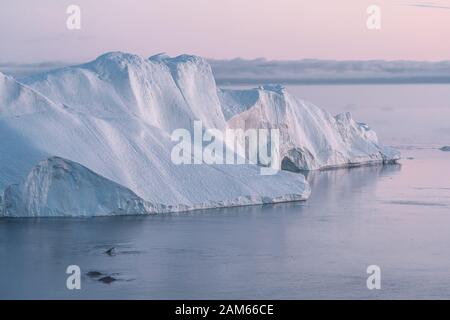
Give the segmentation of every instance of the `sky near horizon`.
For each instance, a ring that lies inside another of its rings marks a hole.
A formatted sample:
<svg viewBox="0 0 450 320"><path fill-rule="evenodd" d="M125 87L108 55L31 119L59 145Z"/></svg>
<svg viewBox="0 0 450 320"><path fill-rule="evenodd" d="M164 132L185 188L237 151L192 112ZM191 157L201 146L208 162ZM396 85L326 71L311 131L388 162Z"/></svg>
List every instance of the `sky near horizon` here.
<svg viewBox="0 0 450 320"><path fill-rule="evenodd" d="M382 59L387 60L450 60L450 0L423 2L411 0L342 0L338 1L320 0L116 0L42 0L38 1L20 0L0 0L0 62L85 61L93 58L105 52L117 50L136 53L145 57L161 52L173 55L188 53L216 59L228 59L238 57L249 59L262 57L279 60L294 60L308 58L321 59L354 60ZM81 8L81 30L67 30L67 7L73 3ZM381 30L369 30L365 24L370 15L365 11L370 5L378 5L381 10Z"/></svg>

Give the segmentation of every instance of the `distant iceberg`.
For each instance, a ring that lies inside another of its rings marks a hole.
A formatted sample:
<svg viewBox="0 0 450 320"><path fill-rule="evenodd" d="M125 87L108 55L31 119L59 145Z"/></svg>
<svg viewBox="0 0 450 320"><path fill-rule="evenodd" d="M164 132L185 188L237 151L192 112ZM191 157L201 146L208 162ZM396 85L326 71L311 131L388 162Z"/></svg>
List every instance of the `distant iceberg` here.
<svg viewBox="0 0 450 320"><path fill-rule="evenodd" d="M223 130L227 128L270 127L279 128L282 133L282 149L285 169L313 170L332 166L353 165L364 163L395 161L399 156L396 151L379 145L375 133L366 126L355 122L349 114L333 117L321 109L292 98L283 88L274 86L244 91L234 91L217 89L210 65L200 57L185 55L173 58L162 54L146 59L130 54L117 52L104 54L90 63L60 69L17 81L0 73L0 134L3 138L0 149L0 216L87 216L129 214L148 214L185 211L199 209L305 200L309 197L310 188L303 175L285 171L272 176L262 176L257 165L174 165L169 156L174 145L170 138L171 132L178 128L191 129L194 121L201 120L205 127Z"/></svg>

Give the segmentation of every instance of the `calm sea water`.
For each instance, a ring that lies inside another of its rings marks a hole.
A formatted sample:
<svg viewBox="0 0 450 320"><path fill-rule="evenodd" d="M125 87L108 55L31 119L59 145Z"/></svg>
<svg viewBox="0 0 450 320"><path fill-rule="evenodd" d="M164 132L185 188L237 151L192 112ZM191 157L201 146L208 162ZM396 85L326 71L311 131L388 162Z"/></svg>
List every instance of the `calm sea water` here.
<svg viewBox="0 0 450 320"><path fill-rule="evenodd" d="M270 299L323 298L388 299L407 298L450 298L450 153L439 151L436 147L450 143L450 90L448 86L301 86L289 88L294 94L323 106L335 113L351 110L357 119L371 124L387 144L401 146L404 158L399 165L365 167L319 172L308 176L313 188L313 196L307 202L201 211L184 214L144 217L116 217L84 219L0 219L0 298L27 299L63 298L183 299L261 298ZM79 265L83 273L81 291L66 290L66 266ZM377 264L381 269L381 290L367 290L366 285L366 267ZM91 270L115 277L118 281L106 284L86 275ZM110 256L104 252L111 247L116 247L116 255Z"/></svg>

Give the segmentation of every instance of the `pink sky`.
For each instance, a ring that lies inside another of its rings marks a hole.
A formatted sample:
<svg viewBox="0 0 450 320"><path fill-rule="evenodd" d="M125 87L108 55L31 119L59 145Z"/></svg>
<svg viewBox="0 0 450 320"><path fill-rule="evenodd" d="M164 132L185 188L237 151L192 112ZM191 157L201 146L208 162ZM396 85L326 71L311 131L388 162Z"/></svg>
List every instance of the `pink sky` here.
<svg viewBox="0 0 450 320"><path fill-rule="evenodd" d="M190 53L212 58L242 58L295 59L312 58L327 59L450 60L450 1L427 2L424 6L413 6L425 3L419 1L313 0L130 0L42 0L38 1L20 0L0 0L0 61L28 62L48 60L80 61L93 58L104 52L118 50L136 53L146 56L161 52L171 54ZM65 22L67 17L65 10L70 3L80 5L82 12L82 29L78 31L67 31ZM366 29L367 7L372 4L380 5L382 12L382 29L375 31Z"/></svg>

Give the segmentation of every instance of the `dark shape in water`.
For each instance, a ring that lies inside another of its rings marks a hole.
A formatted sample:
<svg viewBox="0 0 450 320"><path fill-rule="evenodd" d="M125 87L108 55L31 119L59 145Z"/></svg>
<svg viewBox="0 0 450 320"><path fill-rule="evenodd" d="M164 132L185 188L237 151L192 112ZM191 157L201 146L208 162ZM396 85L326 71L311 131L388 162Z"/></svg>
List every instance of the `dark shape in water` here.
<svg viewBox="0 0 450 320"><path fill-rule="evenodd" d="M440 148L440 150L446 152L450 152L450 146L444 146Z"/></svg>
<svg viewBox="0 0 450 320"><path fill-rule="evenodd" d="M112 256L116 254L116 252L115 247L112 247L105 252L105 253L109 255L110 256Z"/></svg>
<svg viewBox="0 0 450 320"><path fill-rule="evenodd" d="M97 281L103 282L101 283L109 284L113 282L117 281L117 279L111 276L106 276L101 278Z"/></svg>
<svg viewBox="0 0 450 320"><path fill-rule="evenodd" d="M91 278L97 278L104 275L104 274L98 271L90 271L86 273L87 276Z"/></svg>

